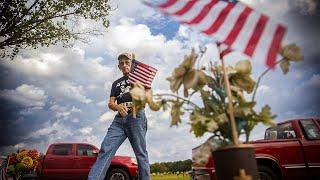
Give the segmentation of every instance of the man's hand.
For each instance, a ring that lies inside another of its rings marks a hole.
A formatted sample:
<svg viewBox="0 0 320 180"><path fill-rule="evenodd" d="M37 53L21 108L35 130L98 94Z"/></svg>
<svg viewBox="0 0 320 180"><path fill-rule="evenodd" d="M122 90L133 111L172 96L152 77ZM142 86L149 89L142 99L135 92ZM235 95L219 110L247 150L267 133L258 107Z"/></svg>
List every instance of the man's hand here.
<svg viewBox="0 0 320 180"><path fill-rule="evenodd" d="M121 104L117 105L119 104L116 104L116 97L110 97L108 105L109 108L115 111L118 111L122 117L125 117L128 113L127 114L128 109L125 105Z"/></svg>
<svg viewBox="0 0 320 180"><path fill-rule="evenodd" d="M118 112L119 112L122 117L125 117L128 113L127 112L128 110L126 106L121 104L117 105L117 108L116 108Z"/></svg>

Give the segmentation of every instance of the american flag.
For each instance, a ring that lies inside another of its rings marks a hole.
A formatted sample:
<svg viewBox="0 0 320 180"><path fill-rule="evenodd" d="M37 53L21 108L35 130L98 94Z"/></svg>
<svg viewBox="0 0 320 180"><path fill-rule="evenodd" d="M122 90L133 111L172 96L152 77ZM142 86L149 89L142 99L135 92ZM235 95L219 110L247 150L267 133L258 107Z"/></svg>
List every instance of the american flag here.
<svg viewBox="0 0 320 180"><path fill-rule="evenodd" d="M219 52L220 59L223 59L225 55L226 55L232 52L233 51L228 45L218 42L217 41L217 45Z"/></svg>
<svg viewBox="0 0 320 180"><path fill-rule="evenodd" d="M167 0L166 2L156 5L145 2L145 4L156 8L165 14L171 16L183 24L192 26L209 36L214 37L217 41L227 45L232 49L239 51L255 59L265 59L265 64L269 67L274 68L277 55L284 37L287 30L285 26L274 22L267 16L256 11L240 2L233 0Z"/></svg>
<svg viewBox="0 0 320 180"><path fill-rule="evenodd" d="M7 177L7 159L4 159L4 157L1 157L0 160L0 180L5 180L9 179Z"/></svg>
<svg viewBox="0 0 320 180"><path fill-rule="evenodd" d="M151 85L157 71L155 68L143 63L136 60L134 60L132 64L131 71L129 74L129 81L130 83L134 83L139 81L145 88L150 89L151 87Z"/></svg>

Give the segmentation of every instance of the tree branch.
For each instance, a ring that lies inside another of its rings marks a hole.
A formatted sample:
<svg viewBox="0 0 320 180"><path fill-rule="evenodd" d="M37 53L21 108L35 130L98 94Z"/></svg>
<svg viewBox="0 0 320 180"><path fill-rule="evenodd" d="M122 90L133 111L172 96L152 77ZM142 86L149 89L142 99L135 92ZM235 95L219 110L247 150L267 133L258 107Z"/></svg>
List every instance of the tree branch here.
<svg viewBox="0 0 320 180"><path fill-rule="evenodd" d="M1 31L1 36L3 33L3 35L17 27L16 24L23 19L30 11L38 2L40 0L35 0L34 2L27 10L23 15L22 13L22 16L18 18L19 14L17 12L17 14L13 19L12 17L12 22L10 26L7 29L6 27L6 31L2 32ZM19 20L19 21L15 21L18 20Z"/></svg>
<svg viewBox="0 0 320 180"><path fill-rule="evenodd" d="M191 101L187 99L181 97L174 94L171 94L165 93L163 94L155 94L154 96L162 97L163 96L169 96L177 98L184 101L193 106L199 109L202 109L200 107Z"/></svg>

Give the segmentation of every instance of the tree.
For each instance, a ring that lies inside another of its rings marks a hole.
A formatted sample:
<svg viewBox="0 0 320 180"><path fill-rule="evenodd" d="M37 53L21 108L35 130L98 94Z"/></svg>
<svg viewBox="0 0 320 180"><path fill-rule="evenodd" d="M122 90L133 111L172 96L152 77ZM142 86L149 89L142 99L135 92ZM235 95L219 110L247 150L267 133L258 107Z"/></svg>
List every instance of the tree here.
<svg viewBox="0 0 320 180"><path fill-rule="evenodd" d="M192 162L189 158L188 160L180 161L168 162L164 162L156 163L152 164L150 168L152 174L153 173L161 173L168 172L168 171L172 173L177 172L184 172L189 171L191 170Z"/></svg>
<svg viewBox="0 0 320 180"><path fill-rule="evenodd" d="M98 22L102 22L102 24L106 29L109 25L108 17L112 7L108 4L108 0L5 0L0 2L0 43L1 57L11 56L12 58L18 53L20 49L31 48L37 49L40 46L47 46L57 44L58 42L62 42L64 46L70 46L73 41L79 40L87 43L86 35L97 35L102 33L97 27L80 28L81 22L86 19L92 20Z"/></svg>

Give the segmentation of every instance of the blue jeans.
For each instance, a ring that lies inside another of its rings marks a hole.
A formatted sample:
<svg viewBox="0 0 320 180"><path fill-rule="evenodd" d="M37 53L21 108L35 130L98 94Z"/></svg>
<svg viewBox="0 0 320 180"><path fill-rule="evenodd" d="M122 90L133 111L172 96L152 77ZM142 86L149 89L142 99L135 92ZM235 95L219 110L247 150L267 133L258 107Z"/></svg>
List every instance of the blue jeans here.
<svg viewBox="0 0 320 180"><path fill-rule="evenodd" d="M116 152L122 143L128 138L134 151L138 164L138 175L140 180L150 180L150 166L148 158L148 153L146 149L146 143L147 121L144 110L140 110L137 114L136 118L132 118L132 112L125 117L121 117L119 113L116 115L112 123L109 128L107 133L101 145L100 151L98 155L95 163L92 167L90 171L88 176L88 180L103 180L114 156Z"/></svg>

